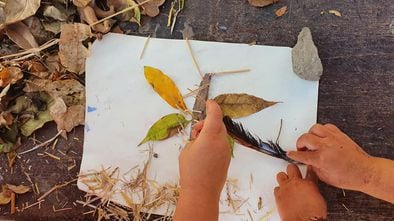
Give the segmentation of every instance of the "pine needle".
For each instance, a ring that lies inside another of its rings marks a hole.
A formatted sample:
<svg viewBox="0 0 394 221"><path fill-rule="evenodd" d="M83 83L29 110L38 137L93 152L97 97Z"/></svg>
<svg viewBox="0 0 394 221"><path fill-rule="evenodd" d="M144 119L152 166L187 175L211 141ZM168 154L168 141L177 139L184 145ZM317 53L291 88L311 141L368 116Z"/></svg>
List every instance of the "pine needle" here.
<svg viewBox="0 0 394 221"><path fill-rule="evenodd" d="M237 70L230 70L218 72L213 72L214 76L215 75L231 74L242 73L249 72L252 70L250 69L239 69Z"/></svg>
<svg viewBox="0 0 394 221"><path fill-rule="evenodd" d="M193 52L190 42L187 38L186 40L186 43L190 54L192 58L192 60L201 78L203 78L203 75L198 64Z"/></svg>
<svg viewBox="0 0 394 221"><path fill-rule="evenodd" d="M143 57L149 42L151 37L149 36L151 35L149 35L144 44L143 48L141 52L139 60L140 58L140 61Z"/></svg>
<svg viewBox="0 0 394 221"><path fill-rule="evenodd" d="M63 131L64 130L62 130L58 132L55 136L44 142L38 145L37 145L30 149L22 152L20 153L18 153L18 155L22 155L33 151L50 143L56 139Z"/></svg>

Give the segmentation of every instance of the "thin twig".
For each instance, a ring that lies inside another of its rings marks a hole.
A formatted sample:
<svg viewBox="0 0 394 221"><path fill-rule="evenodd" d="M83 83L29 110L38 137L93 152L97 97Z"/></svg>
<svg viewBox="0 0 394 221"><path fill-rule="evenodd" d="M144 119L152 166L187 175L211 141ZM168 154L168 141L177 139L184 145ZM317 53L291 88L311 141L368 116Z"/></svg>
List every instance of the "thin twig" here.
<svg viewBox="0 0 394 221"><path fill-rule="evenodd" d="M73 182L77 181L79 179L74 179L72 180L67 182L59 185L56 185L53 187L48 191L36 200L40 201L42 200L50 194L56 190L64 187L68 185Z"/></svg>
<svg viewBox="0 0 394 221"><path fill-rule="evenodd" d="M46 200L40 200L42 201L38 201L30 205L23 208L22 211L35 206L39 204L44 201Z"/></svg>
<svg viewBox="0 0 394 221"><path fill-rule="evenodd" d="M144 5L144 4L149 2L153 0L147 0L142 2L138 4L136 4L134 5L124 9L116 13L106 17L102 19L91 24L90 23L90 27L91 27L100 23L107 20L112 18L116 16L131 10L140 6Z"/></svg>
<svg viewBox="0 0 394 221"><path fill-rule="evenodd" d="M61 158L57 156L56 156L45 151L44 153L48 155L50 157L56 160L59 160L60 162Z"/></svg>
<svg viewBox="0 0 394 221"><path fill-rule="evenodd" d="M190 42L188 39L186 39L186 43L190 54L192 58L194 64L201 78L203 78L203 75L198 64L193 52Z"/></svg>
<svg viewBox="0 0 394 221"><path fill-rule="evenodd" d="M48 140L28 150L24 151L20 153L18 153L18 155L22 155L33 151L50 143L56 139L63 131L64 130L62 130L58 132L55 136Z"/></svg>
<svg viewBox="0 0 394 221"><path fill-rule="evenodd" d="M280 135L281 135L282 127L283 123L283 119L281 119L280 122L280 127L277 138L276 139L276 143L278 143Z"/></svg>
<svg viewBox="0 0 394 221"><path fill-rule="evenodd" d="M249 72L252 70L250 69L241 69L237 70L232 70L217 72L213 72L214 75L229 74L242 73Z"/></svg>
<svg viewBox="0 0 394 221"><path fill-rule="evenodd" d="M0 59L6 59L10 58L17 57L30 54L39 52L46 49L59 43L60 40L58 39L53 39L49 41L37 48L33 48L26 50L25 51L13 54L7 55L0 57Z"/></svg>
<svg viewBox="0 0 394 221"><path fill-rule="evenodd" d="M149 35L144 44L143 48L141 52L139 60L140 59L141 60L142 59L145 52L148 44L150 40L151 36L150 38L150 35Z"/></svg>

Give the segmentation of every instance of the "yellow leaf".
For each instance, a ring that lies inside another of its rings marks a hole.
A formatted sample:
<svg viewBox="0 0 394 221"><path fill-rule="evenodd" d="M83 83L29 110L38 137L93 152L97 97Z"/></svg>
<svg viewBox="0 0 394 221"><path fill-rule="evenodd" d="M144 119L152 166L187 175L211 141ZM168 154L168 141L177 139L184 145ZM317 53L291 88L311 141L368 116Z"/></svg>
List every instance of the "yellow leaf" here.
<svg viewBox="0 0 394 221"><path fill-rule="evenodd" d="M277 102L267 101L261 98L252 95L244 94L223 94L218 96L214 99L220 106L224 116L228 116L231 118L238 118L248 116L276 104Z"/></svg>
<svg viewBox="0 0 394 221"><path fill-rule="evenodd" d="M185 110L187 109L182 96L174 82L173 82L171 78L170 78L161 71L158 69L152 67L146 66L145 65L144 70L145 78L153 88L167 103L173 107L181 110Z"/></svg>
<svg viewBox="0 0 394 221"><path fill-rule="evenodd" d="M342 16L341 12L340 12L337 10L329 10L328 13L332 14L338 17L341 17Z"/></svg>

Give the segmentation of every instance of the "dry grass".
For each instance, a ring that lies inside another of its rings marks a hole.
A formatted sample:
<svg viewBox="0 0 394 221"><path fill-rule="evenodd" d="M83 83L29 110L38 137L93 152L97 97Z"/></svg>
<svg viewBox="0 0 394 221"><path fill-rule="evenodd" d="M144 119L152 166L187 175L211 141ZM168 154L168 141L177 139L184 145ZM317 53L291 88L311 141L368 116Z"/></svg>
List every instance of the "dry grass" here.
<svg viewBox="0 0 394 221"><path fill-rule="evenodd" d="M151 216L151 212L159 208L165 208L167 215L160 218L160 220L170 220L174 212L171 208L175 208L176 203L179 195L179 185L167 184L162 185L154 181L148 179L147 173L153 156L153 151L150 147L148 161L141 167L135 167L127 172L120 179L120 172L118 168L103 168L99 171L94 172L80 176L81 181L89 188L90 192L86 194L85 201L78 201L76 202L93 209L84 214L92 214L96 217L98 221L105 220L130 221L128 220L139 221L146 220ZM121 197L127 205L127 208L111 201L115 194ZM131 178L126 179L125 176L130 176Z"/></svg>

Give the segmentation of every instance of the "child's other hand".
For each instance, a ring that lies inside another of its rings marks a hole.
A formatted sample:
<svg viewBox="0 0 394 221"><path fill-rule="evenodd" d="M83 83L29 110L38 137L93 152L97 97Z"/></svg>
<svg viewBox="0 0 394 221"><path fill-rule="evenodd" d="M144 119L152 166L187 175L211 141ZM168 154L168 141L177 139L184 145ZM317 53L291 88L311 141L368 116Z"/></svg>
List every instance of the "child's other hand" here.
<svg viewBox="0 0 394 221"><path fill-rule="evenodd" d="M206 105L207 113L206 119L196 124L193 129L192 134L193 141L182 150L179 160L180 174L180 179L181 191L186 192L192 192L202 194L208 194L218 200L226 179L231 156L229 143L227 137L227 132L222 120L223 116L219 105L213 101L208 100Z"/></svg>
<svg viewBox="0 0 394 221"><path fill-rule="evenodd" d="M306 178L304 180L297 165L291 164L287 167L287 174L283 172L277 174L277 180L279 187L274 188L274 192L277 208L282 221L307 221L314 217L319 218L326 218L327 214L327 207L324 199L320 193L316 185L317 181L317 177L309 167Z"/></svg>
<svg viewBox="0 0 394 221"><path fill-rule="evenodd" d="M329 124L323 125L317 124L312 127L308 133L302 135L298 140L296 146L299 151L292 151L288 152L288 156L295 160L312 166L319 179L331 185L341 188L356 190L362 190L373 178L372 174L373 166L372 157L362 150L360 146L336 127L336 126Z"/></svg>

